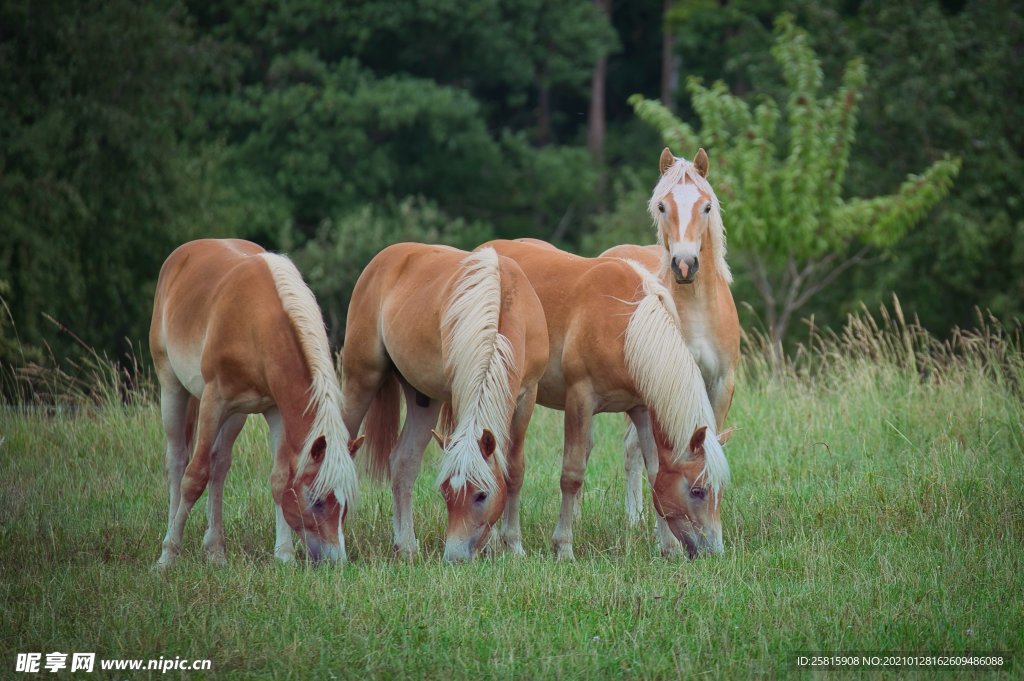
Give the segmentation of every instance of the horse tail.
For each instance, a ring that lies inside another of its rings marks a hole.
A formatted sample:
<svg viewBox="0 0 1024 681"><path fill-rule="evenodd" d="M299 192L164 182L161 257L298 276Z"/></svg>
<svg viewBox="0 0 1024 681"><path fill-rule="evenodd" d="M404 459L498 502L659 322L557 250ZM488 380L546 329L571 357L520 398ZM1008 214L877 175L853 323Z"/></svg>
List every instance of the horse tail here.
<svg viewBox="0 0 1024 681"><path fill-rule="evenodd" d="M368 410L365 421L366 446L369 452L369 457L366 463L367 472L374 480L381 481L390 477L389 465L390 455L397 443L400 412L401 389L396 376L391 372L385 379L372 401Z"/></svg>
<svg viewBox="0 0 1024 681"><path fill-rule="evenodd" d="M625 363L642 397L679 458L685 456L691 435L698 426L707 426L709 435L705 440L705 467L703 473L716 492L729 481L728 464L716 434L716 420L699 367L683 339L677 311L669 290L638 262L626 260L641 277L643 297L638 301L627 326L625 341Z"/></svg>
<svg viewBox="0 0 1024 681"><path fill-rule="evenodd" d="M502 300L500 258L494 248L484 248L467 256L461 263L462 272L447 302L442 318L444 368L451 385L452 401L451 408L456 422L439 470L438 483L451 479L454 487L469 482L484 489L493 490L497 483L490 468L480 454L479 441L485 429L491 430L497 442L495 455L502 473L506 470L505 451L507 447L509 423L513 405L511 377L517 370L511 341L499 331Z"/></svg>

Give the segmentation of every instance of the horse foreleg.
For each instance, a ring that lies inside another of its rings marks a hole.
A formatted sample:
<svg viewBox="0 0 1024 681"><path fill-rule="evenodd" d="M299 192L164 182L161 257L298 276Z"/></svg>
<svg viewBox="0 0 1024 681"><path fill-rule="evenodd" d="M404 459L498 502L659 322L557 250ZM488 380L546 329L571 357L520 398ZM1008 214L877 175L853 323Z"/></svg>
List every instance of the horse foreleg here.
<svg viewBox="0 0 1024 681"><path fill-rule="evenodd" d="M222 519L223 491L227 473L231 465L233 444L244 426L246 419L246 414L236 414L227 419L221 429L211 453L209 488L207 498L207 510L208 526L204 536L203 545L209 561L217 565L226 564L226 550Z"/></svg>
<svg viewBox="0 0 1024 681"><path fill-rule="evenodd" d="M187 464L190 451L189 432L194 425L190 422L189 401L194 399L174 378L161 382L161 415L166 438L165 459L165 470L167 478L169 503L165 540L170 536L179 503L181 480Z"/></svg>
<svg viewBox="0 0 1024 681"><path fill-rule="evenodd" d="M653 430L649 411L645 408L638 408L628 412L637 432L637 445L645 462L650 486L653 491L659 467L657 446L654 439ZM675 557L683 554L682 546L672 533L666 521L655 512L655 532L661 554L666 557Z"/></svg>
<svg viewBox="0 0 1024 681"><path fill-rule="evenodd" d="M180 495L177 509L163 544L163 550L157 565L161 568L169 567L180 553L184 528L188 516L192 508L207 486L210 476L210 461L211 453L224 419L224 405L220 398L208 384L200 401L196 437L195 450L191 460L186 467L181 482Z"/></svg>
<svg viewBox="0 0 1024 681"><path fill-rule="evenodd" d="M431 438L431 428L435 427L442 402L435 400L427 400L426 405L416 399L416 391L407 385L403 384L407 408L406 419L398 442L389 459L394 509L393 523L394 531L394 550L401 559L412 560L418 552L418 543L415 536L412 507L412 490L421 467L423 454Z"/></svg>
<svg viewBox="0 0 1024 681"><path fill-rule="evenodd" d="M593 406L586 389L572 389L568 392L565 408L563 463L560 484L562 498L559 519L552 537L557 559L574 559L572 526L574 517L574 508L584 480L586 464L592 445L592 428Z"/></svg>
<svg viewBox="0 0 1024 681"><path fill-rule="evenodd" d="M626 488L625 509L628 522L631 527L635 527L640 524L643 514L643 485L644 461L636 428L631 422L628 427L623 440L626 481Z"/></svg>
<svg viewBox="0 0 1024 681"><path fill-rule="evenodd" d="M512 418L510 433L510 445L507 459L508 469L507 494L501 533L501 540L511 553L518 556L526 556L521 540L520 517L520 497L525 468L524 445L526 432L534 410L536 398L536 387L521 397Z"/></svg>
<svg viewBox="0 0 1024 681"><path fill-rule="evenodd" d="M713 382L709 391L709 395L715 415L717 424L716 431L719 432L723 429L726 417L730 409L734 393L734 370L729 370L719 377Z"/></svg>
<svg viewBox="0 0 1024 681"><path fill-rule="evenodd" d="M292 530L286 520L280 505L275 502L275 541L274 554L279 561L286 564L294 562L294 547ZM283 421L278 409L273 408L263 413L269 428L269 437L272 456L277 456L283 435Z"/></svg>

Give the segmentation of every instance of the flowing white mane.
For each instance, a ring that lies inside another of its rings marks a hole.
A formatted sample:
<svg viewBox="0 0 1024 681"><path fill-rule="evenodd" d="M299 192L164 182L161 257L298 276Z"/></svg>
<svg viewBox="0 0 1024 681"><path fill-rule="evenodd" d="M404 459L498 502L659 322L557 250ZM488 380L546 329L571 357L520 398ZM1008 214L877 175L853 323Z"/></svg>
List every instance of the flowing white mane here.
<svg viewBox="0 0 1024 681"><path fill-rule="evenodd" d="M644 296L638 301L627 326L625 342L625 362L643 399L655 413L662 428L668 437L678 460L687 455L690 437L698 426L706 426L708 430L704 445L705 463L702 474L717 495L729 479L729 467L715 429L716 420L699 367L683 340L672 294L659 280L638 262L626 260L641 277Z"/></svg>
<svg viewBox="0 0 1024 681"><path fill-rule="evenodd" d="M321 499L332 490L340 503L351 508L358 498L358 485L356 469L348 450L349 433L341 418L342 397L330 350L320 309L315 298L291 260L279 254L261 253L270 271L283 308L291 320L312 377L307 411L314 411L313 421L296 463L296 476L300 475L308 464L313 443L323 434L326 441L326 452L318 473L310 488L310 493L314 499Z"/></svg>
<svg viewBox="0 0 1024 681"><path fill-rule="evenodd" d="M675 163L664 172L655 187L648 204L648 211L657 228L662 216L657 206L676 185L688 181L695 185L698 190L708 194L711 198L712 208L709 229L711 240L711 246L717 270L727 283L732 283L732 275L726 260L726 241L724 225L721 214L721 208L718 198L707 179L700 175L693 163L683 158L675 158Z"/></svg>
<svg viewBox="0 0 1024 681"><path fill-rule="evenodd" d="M492 471L481 455L479 442L485 428L494 434L497 444L494 454L503 474L507 472L505 453L508 442L508 428L513 405L510 377L517 371L511 341L499 331L501 303L500 259L494 248L485 248L466 257L462 262L463 273L453 291L443 314L442 327L445 342L443 347L445 371L452 385L452 409L456 424L441 461L437 479L438 485L447 480L453 489L463 489L467 482L492 493L498 487Z"/></svg>

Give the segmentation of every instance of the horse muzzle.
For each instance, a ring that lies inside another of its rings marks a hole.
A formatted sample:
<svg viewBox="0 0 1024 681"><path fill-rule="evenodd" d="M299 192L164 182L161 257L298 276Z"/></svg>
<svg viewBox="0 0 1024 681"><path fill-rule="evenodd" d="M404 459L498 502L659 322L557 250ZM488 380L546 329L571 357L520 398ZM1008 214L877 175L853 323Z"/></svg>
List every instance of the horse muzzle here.
<svg viewBox="0 0 1024 681"><path fill-rule="evenodd" d="M689 523L680 519L667 520L669 527L673 534L686 548L690 559L695 559L702 556L719 555L725 551L720 530L712 535L705 534L699 531Z"/></svg>
<svg viewBox="0 0 1024 681"><path fill-rule="evenodd" d="M307 554L311 563L316 564L327 562L334 564L345 561L345 557L340 544L336 544L323 542L309 533L304 533L303 538L307 548Z"/></svg>
<svg viewBox="0 0 1024 681"><path fill-rule="evenodd" d="M671 262L671 268L677 284L689 284L693 282L699 269L699 262L697 257L689 258L682 258L672 257Z"/></svg>

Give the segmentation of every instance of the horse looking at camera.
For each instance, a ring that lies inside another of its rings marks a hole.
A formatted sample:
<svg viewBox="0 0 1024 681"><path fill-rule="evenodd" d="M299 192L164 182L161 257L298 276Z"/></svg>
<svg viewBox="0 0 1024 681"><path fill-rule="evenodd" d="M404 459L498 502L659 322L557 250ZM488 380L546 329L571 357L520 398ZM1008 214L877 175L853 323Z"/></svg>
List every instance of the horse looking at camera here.
<svg viewBox="0 0 1024 681"><path fill-rule="evenodd" d="M501 538L513 553L523 555L519 523L519 499L524 469L523 444L536 399L537 384L547 362L548 342L542 307L518 265L489 249L470 254L450 247L405 243L385 248L366 266L355 287L348 313L343 360L344 420L352 433L365 421L370 471L378 479L390 475L394 507L394 549L399 556L411 559L418 551L412 515L412 489L432 432L444 447L437 482L449 511L444 558L450 561L471 559L487 542L492 528L504 511ZM432 430L443 405L450 404L450 421L442 437ZM399 438L400 386L406 401L406 420Z"/></svg>
<svg viewBox="0 0 1024 681"><path fill-rule="evenodd" d="M718 200L708 180L709 160L705 149L699 149L692 162L674 156L666 147L659 158L660 178L648 203L648 209L656 227L658 244L650 246L622 245L606 250L601 256L632 258L657 275L671 293L680 321L683 338L698 364L715 414L717 428L722 429L733 398L735 372L739 361L740 328L736 307L730 288L732 276L726 261L725 231ZM651 452L643 452L637 430L631 423L624 441L627 478L626 513L632 525L639 523L643 506L642 491L643 459L652 485L656 475L657 459ZM659 536L664 554L678 552L678 544L659 522Z"/></svg>
<svg viewBox="0 0 1024 681"><path fill-rule="evenodd" d="M222 505L224 482L231 463L232 447L249 414L262 413L270 426L273 458L270 489L277 508L276 556L284 562L293 559L290 527L303 537L311 560L345 561L346 555L342 522L358 497L356 470L350 455L357 447L341 419L341 394L320 310L294 265L284 256L268 253L256 244L240 240L198 240L180 246L164 262L157 285L150 335L150 346L161 390L161 412L167 440L166 461L169 491L168 525L158 566L168 568L180 553L184 527L190 510L208 485L208 528L203 542L208 558L215 563L225 563Z"/></svg>
<svg viewBox="0 0 1024 681"><path fill-rule="evenodd" d="M723 551L720 506L729 471L722 446L715 432L715 419L699 370L680 333L678 315L670 294L654 275L638 264L617 258L582 258L534 241L495 241L484 244L517 261L543 304L549 339L549 362L538 388L538 403L565 411L565 433L561 482L562 506L553 539L558 558L573 558L572 521L592 443L592 415L601 412L626 412L635 423L650 414L650 448L658 454L659 466L653 490L655 507L673 534L686 545L691 556Z"/></svg>

